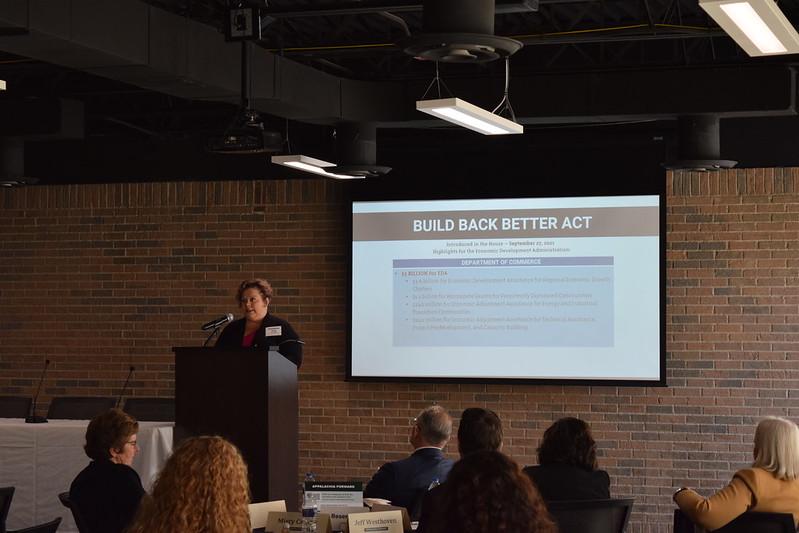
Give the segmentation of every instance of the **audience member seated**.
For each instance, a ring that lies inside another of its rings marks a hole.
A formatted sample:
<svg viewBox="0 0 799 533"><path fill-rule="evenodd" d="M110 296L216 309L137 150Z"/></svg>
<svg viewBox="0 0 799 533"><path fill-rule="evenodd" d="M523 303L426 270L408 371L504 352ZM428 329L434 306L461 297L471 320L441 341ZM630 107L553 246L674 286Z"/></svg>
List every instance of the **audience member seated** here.
<svg viewBox="0 0 799 533"><path fill-rule="evenodd" d="M683 487L674 494L674 500L679 508L693 521L708 530L718 529L747 511L779 513L793 513L795 523L799 523L799 439L799 428L795 423L782 418L771 417L761 420L755 431L753 456L754 460L752 467L737 471L727 486L709 498L704 498L691 489Z"/></svg>
<svg viewBox="0 0 799 533"><path fill-rule="evenodd" d="M446 458L442 450L451 437L452 419L443 407L435 405L422 410L413 421L408 440L415 450L408 458L384 464L375 474L364 489L364 497L385 499L391 501L392 505L404 507L413 513L414 509L424 492L435 482L444 482L453 464L452 460Z"/></svg>
<svg viewBox="0 0 799 533"><path fill-rule="evenodd" d="M529 533L557 533L557 528L540 495L527 476L522 473L517 463L498 451L485 450L472 453L462 458L452 469L440 512L441 516L433 528L425 529L426 533L494 533L498 532Z"/></svg>
<svg viewBox="0 0 799 533"><path fill-rule="evenodd" d="M538 450L539 465L524 468L524 472L530 477L545 501L568 500L610 499L609 487L610 482L608 473L597 468L596 445L587 423L577 418L567 417L555 421L545 432Z"/></svg>
<svg viewBox="0 0 799 533"><path fill-rule="evenodd" d="M503 433L501 421L496 413L490 410L481 408L467 408L462 413L458 431L458 447L461 460L465 457L481 451L498 451L502 448ZM429 491L425 494L421 508L417 533L424 533L428 531L441 531L446 525L446 520L443 509L449 483L447 482Z"/></svg>
<svg viewBox="0 0 799 533"><path fill-rule="evenodd" d="M246 466L237 448L221 437L191 437L180 444L169 459L154 484L151 496L144 499L132 526L126 533L251 533L248 505L249 501L249 489Z"/></svg>
<svg viewBox="0 0 799 533"><path fill-rule="evenodd" d="M92 460L87 467L82 470L71 484L69 495L71 503L83 518L90 533L120 533L130 524L145 493L138 475L131 465L138 450L137 443L138 422L120 409L111 409L92 419L87 428L84 448L87 455Z"/></svg>

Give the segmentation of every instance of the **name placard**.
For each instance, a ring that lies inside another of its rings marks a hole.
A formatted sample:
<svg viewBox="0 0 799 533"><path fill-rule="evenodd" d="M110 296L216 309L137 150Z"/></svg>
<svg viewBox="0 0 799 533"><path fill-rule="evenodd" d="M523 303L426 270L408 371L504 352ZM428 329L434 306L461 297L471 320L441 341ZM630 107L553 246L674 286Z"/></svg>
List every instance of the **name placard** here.
<svg viewBox="0 0 799 533"><path fill-rule="evenodd" d="M406 508L397 506L378 504L374 504L371 508L371 512L383 512L395 510L400 511L402 515L402 519L403 527L405 531L412 531L411 522L409 514Z"/></svg>
<svg viewBox="0 0 799 533"><path fill-rule="evenodd" d="M350 514L348 517L349 533L403 533L403 526L402 515L400 511L395 510L393 511L377 512Z"/></svg>
<svg viewBox="0 0 799 533"><path fill-rule="evenodd" d="M288 530L291 532L302 532L302 517L301 513L293 512L270 512L267 517L266 525L264 529L266 533L284 533L284 524L288 524ZM323 513L317 514L317 533L331 533L330 515Z"/></svg>
<svg viewBox="0 0 799 533"><path fill-rule="evenodd" d="M341 532L346 533L348 532L348 518L349 514L366 512L366 509L362 506L347 507L343 506L339 507L325 507L325 514L330 515L331 527L333 533Z"/></svg>
<svg viewBox="0 0 799 533"><path fill-rule="evenodd" d="M304 496L306 501L310 500L315 502L320 510L330 507L359 507L363 505L363 482L335 481L329 481L325 482L315 481L309 481L304 483Z"/></svg>

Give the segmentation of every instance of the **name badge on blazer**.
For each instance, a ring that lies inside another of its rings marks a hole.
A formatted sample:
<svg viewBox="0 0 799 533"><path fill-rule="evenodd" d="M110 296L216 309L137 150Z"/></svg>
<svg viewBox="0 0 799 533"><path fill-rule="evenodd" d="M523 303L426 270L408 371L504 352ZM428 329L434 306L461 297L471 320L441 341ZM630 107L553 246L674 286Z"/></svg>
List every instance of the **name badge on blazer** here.
<svg viewBox="0 0 799 533"><path fill-rule="evenodd" d="M265 330L265 335L266 337L270 337L281 336L282 334L282 326L272 326L270 327L266 327Z"/></svg>

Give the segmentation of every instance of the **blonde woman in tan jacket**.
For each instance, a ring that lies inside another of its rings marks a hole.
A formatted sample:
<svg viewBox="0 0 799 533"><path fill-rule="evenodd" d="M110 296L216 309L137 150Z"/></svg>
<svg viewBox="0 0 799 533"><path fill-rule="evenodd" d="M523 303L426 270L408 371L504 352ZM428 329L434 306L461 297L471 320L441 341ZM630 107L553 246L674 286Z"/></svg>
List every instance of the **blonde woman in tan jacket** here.
<svg viewBox="0 0 799 533"><path fill-rule="evenodd" d="M725 525L747 511L785 513L793 513L795 523L799 523L799 460L799 427L794 423L783 418L769 417L762 420L757 426L754 442L754 462L751 468L739 470L727 486L709 498L704 498L689 488L681 488L675 493L673 498L678 507L694 522L709 530L715 530Z"/></svg>

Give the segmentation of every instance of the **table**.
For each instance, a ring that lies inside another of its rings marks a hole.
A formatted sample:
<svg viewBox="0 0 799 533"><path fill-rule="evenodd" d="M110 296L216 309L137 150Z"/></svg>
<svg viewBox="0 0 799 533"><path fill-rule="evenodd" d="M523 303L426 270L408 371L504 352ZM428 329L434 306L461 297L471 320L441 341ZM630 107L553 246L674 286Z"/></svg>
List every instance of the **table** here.
<svg viewBox="0 0 799 533"><path fill-rule="evenodd" d="M0 486L16 486L7 523L8 529L18 529L51 520L60 515L63 519L58 533L78 533L70 511L62 506L57 497L59 493L68 491L72 480L90 461L83 450L88 420L55 420L42 424L27 424L18 419L0 419ZM138 442L140 449L132 466L139 474L145 489L149 491L157 474L172 451L173 427L172 422L139 422Z"/></svg>

